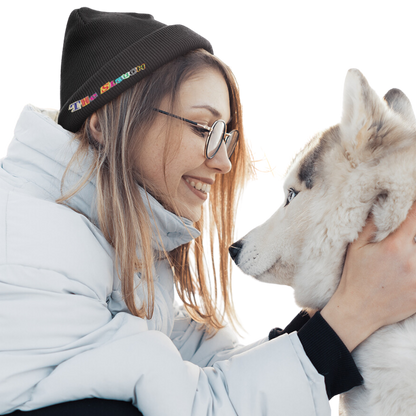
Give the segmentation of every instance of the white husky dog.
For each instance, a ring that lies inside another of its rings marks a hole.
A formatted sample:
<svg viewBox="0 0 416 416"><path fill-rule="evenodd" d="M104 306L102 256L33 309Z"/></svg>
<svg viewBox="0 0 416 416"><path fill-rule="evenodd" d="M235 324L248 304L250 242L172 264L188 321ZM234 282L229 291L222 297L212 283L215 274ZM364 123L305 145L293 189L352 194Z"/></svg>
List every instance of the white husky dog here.
<svg viewBox="0 0 416 416"><path fill-rule="evenodd" d="M275 214L266 222L252 231L235 244L239 251L234 260L244 273L251 275L261 281L288 285L294 288L296 302L302 307L322 309L336 290L340 278L347 245L356 239L371 211L378 231L373 241L380 241L400 226L416 198L416 120L409 101L400 90L392 89L382 99L372 90L363 75L358 70L350 69L347 74L345 82L342 120L339 124L315 136L295 158L290 167L284 184L285 201ZM364 385L352 389L341 397L341 407L347 416L416 416L416 315L406 320L380 329L354 350L353 357L364 379Z"/></svg>

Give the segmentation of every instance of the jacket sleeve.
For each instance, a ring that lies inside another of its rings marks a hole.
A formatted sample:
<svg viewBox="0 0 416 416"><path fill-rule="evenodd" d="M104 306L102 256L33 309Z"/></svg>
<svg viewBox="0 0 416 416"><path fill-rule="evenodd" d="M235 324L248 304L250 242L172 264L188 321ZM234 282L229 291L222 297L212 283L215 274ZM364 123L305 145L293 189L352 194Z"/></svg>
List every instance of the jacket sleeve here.
<svg viewBox="0 0 416 416"><path fill-rule="evenodd" d="M99 301L78 282L70 281L60 273L19 266L3 266L0 315L10 317L7 336L2 338L0 398L0 413L14 410L2 400L25 403L18 406L21 410L30 410L61 402L93 397L130 401L147 416L197 416L201 415L222 416L249 416L265 414L300 415L330 415L323 377L314 368L304 353L296 334L284 335L272 341L263 342L228 359L218 360L210 367L200 366L184 359L171 339L159 331L148 330L146 321L121 311L113 318L104 303ZM17 295L28 300L24 311L12 301ZM19 286L6 279L17 275L21 278ZM53 281L55 291L45 290ZM10 352L12 344L21 347ZM20 327L19 333L12 333L15 327Z"/></svg>
<svg viewBox="0 0 416 416"><path fill-rule="evenodd" d="M306 354L319 373L325 376L325 381L328 398L330 399L334 396L345 392L356 386L363 384L363 379L350 353L342 341L321 315L318 310L311 319L306 311L301 311L286 327L285 329L277 328L272 329L269 334L269 339L273 339L285 333L289 333L296 331Z"/></svg>
<svg viewBox="0 0 416 416"><path fill-rule="evenodd" d="M184 360L189 361L201 367L213 367L216 371L219 367L228 373L230 363L234 363L232 374L236 385L246 383L248 377L252 378L256 375L260 378L244 393L240 390L238 394L247 394L251 404L256 396L256 391L265 392L261 387L263 383L271 389L269 394L276 398L276 409L270 406L265 414L285 414L290 415L305 414L314 414L319 415L330 414L328 402L323 391L324 385L318 374L308 358L295 332L286 338L281 338L273 347L264 345L270 341L267 337L246 346L239 345L237 335L227 326L217 332L215 336L211 337L204 331L204 327L191 319L182 306L177 314L171 338ZM244 409L240 409L236 414L259 414L259 410L244 403ZM296 397L313 397L309 403L310 407L299 408ZM237 399L235 405L237 411L242 400ZM257 405L266 400L259 398ZM252 360L251 367L245 367ZM204 368L205 374L211 370ZM270 374L270 379L266 379L266 374ZM307 382L302 385L302 379ZM286 392L283 386L288 387ZM269 351L269 357L265 351Z"/></svg>

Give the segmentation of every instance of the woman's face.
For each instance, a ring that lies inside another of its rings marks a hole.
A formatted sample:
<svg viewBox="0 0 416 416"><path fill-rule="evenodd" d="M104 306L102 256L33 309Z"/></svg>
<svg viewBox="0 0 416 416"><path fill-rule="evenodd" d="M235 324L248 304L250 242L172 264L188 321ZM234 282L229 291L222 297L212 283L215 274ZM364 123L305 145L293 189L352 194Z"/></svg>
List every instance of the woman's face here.
<svg viewBox="0 0 416 416"><path fill-rule="evenodd" d="M224 142L213 159L206 159L204 152L206 134L203 138L190 124L163 114L158 113L155 123L147 136L143 141L138 163L145 180L162 195L171 195L180 215L194 221L200 220L202 204L207 200L210 187L219 175L225 174L231 170L231 164L228 158ZM205 125L211 126L217 119L221 119L228 123L230 116L230 103L227 85L222 75L214 69L206 69L184 82L180 88L174 108L174 114ZM163 99L159 109L169 111L168 100ZM168 152L165 159L164 153L166 143L168 147ZM171 128L167 131L167 122L171 123Z"/></svg>
<svg viewBox="0 0 416 416"><path fill-rule="evenodd" d="M207 203L209 189L205 187L213 184L218 176L231 171L231 163L228 157L224 142L216 154L212 159L205 159L205 139L194 129L192 124L171 117L157 112L156 120L149 133L143 140L143 146L136 160L136 168L141 170L145 179L165 195L170 192L179 210L180 215L195 222L201 218L201 206ZM178 105L183 108L174 114L211 127L215 120L222 119L228 124L230 117L230 101L227 85L222 75L214 69L207 69L195 77L183 83L178 95ZM94 113L89 124L94 137L102 143L102 134L99 129L98 117ZM166 164L166 187L163 173L163 150L168 138L174 148L168 152ZM168 101L166 97L161 103L159 110L168 111ZM171 137L167 137L167 124L169 118L172 124Z"/></svg>

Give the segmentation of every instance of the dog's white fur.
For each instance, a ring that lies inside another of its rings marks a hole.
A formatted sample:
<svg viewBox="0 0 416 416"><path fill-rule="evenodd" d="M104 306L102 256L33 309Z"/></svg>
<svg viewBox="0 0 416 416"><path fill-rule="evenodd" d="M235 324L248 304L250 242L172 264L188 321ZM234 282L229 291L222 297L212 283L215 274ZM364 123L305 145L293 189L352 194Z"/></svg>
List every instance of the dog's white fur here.
<svg viewBox="0 0 416 416"><path fill-rule="evenodd" d="M286 198L291 188L299 193L285 206L286 201L270 219L240 240L242 247L236 263L246 273L262 281L288 285L294 288L296 301L302 307L322 309L335 291L339 281L347 245L356 239L371 210L378 230L374 240L381 241L402 223L416 197L416 121L409 100L400 90L390 90L382 100L370 87L366 79L357 69L348 70L345 82L342 120L339 124L315 136L295 158L290 167L284 185ZM365 381L364 386L357 387L342 396L341 407L345 415L370 416L416 415L416 318L412 317L400 323L382 328L361 344L353 353L354 359Z"/></svg>

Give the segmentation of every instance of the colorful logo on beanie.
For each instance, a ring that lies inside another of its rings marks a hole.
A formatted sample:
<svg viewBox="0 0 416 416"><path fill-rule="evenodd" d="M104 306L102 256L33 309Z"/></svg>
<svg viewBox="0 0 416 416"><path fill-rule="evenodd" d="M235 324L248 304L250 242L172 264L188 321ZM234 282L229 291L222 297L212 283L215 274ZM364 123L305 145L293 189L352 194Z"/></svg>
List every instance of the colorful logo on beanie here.
<svg viewBox="0 0 416 416"><path fill-rule="evenodd" d="M142 65L135 67L129 71L112 81L110 81L103 85L100 89L100 94L95 93L90 96L87 96L82 99L70 104L68 109L72 112L77 111L86 106L110 89L120 84L123 80L127 79L141 71L146 69L144 62Z"/></svg>

